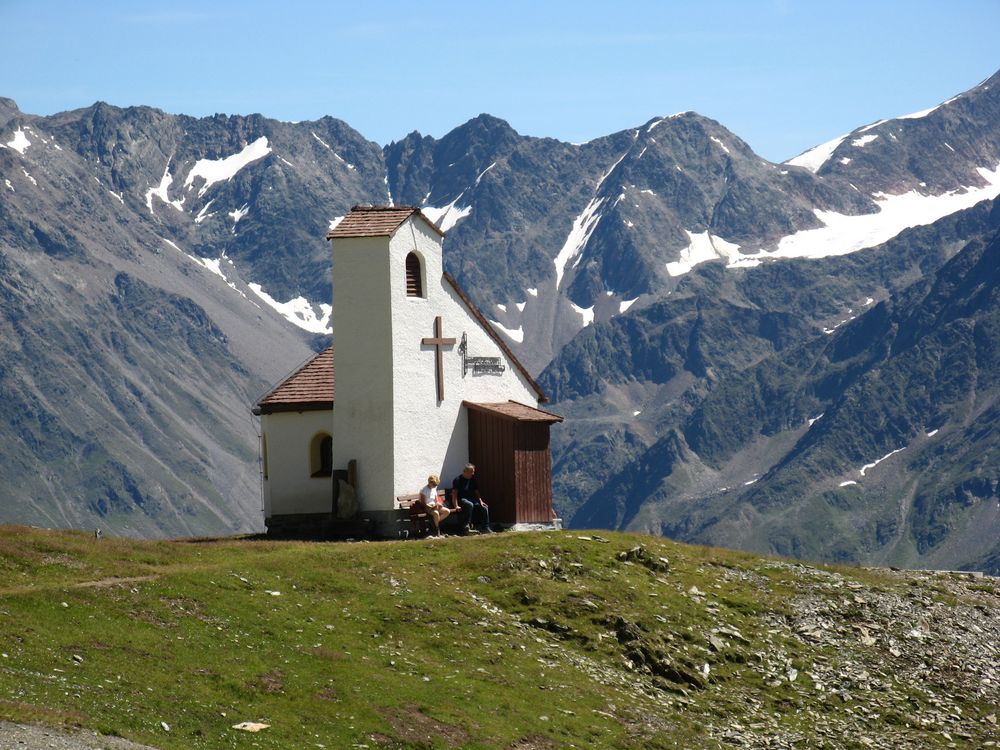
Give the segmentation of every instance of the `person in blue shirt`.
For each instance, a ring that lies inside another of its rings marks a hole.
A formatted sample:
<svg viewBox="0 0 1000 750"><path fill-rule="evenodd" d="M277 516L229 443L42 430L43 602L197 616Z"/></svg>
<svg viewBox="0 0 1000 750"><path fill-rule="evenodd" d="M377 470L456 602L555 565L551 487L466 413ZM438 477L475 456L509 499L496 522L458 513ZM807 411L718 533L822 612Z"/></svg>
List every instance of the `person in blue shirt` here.
<svg viewBox="0 0 1000 750"><path fill-rule="evenodd" d="M481 497L475 475L476 467L470 463L464 467L463 473L454 479L452 485L452 491L453 507L460 507L465 513L465 522L464 533L469 530L470 525L476 526L485 533L491 533L488 505Z"/></svg>

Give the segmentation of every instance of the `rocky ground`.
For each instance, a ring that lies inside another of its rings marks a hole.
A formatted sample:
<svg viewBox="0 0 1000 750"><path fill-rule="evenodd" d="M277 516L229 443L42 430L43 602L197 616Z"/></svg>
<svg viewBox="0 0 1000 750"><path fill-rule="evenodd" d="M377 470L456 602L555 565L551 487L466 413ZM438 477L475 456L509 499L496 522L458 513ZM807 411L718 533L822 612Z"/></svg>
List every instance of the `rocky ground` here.
<svg viewBox="0 0 1000 750"><path fill-rule="evenodd" d="M710 627L678 628L664 618L661 632L616 615L605 620L622 648L624 670L587 660L579 651L561 647L573 634L544 619L518 623L521 628L550 632L551 663L591 674L592 679L634 693L636 736L656 736L674 710L704 727L714 743L705 747L815 749L1000 748L1000 580L976 573L849 568L843 572L775 559L752 566L702 566L703 579L753 587L762 602L772 602L776 590L791 583L795 590L789 615L774 607L740 620L716 586L691 586L683 593L706 610ZM640 546L617 557L623 565L644 565L667 588L675 577L666 560Z"/></svg>
<svg viewBox="0 0 1000 750"><path fill-rule="evenodd" d="M149 746L137 744L120 738L103 736L86 730L74 731L66 731L45 727L17 724L0 721L0 748L7 750L153 750Z"/></svg>
<svg viewBox="0 0 1000 750"><path fill-rule="evenodd" d="M919 737L928 731L940 735L947 747L1000 747L1000 615L997 580L969 574L879 570L879 574L909 582L910 591L904 595L875 585L867 586L840 575L802 565L774 562L774 566L793 565L803 581L811 584L798 596L796 616L772 620L775 642L788 635L814 647L815 659L809 664L794 664L778 647L755 653L771 688L787 683L810 707L802 709L815 729L817 747L922 747ZM728 744L748 748L804 747L803 738L780 733L776 720L748 701L745 720L718 728L715 734ZM832 703L846 706L833 721L823 707ZM978 717L967 710L970 703L988 706Z"/></svg>

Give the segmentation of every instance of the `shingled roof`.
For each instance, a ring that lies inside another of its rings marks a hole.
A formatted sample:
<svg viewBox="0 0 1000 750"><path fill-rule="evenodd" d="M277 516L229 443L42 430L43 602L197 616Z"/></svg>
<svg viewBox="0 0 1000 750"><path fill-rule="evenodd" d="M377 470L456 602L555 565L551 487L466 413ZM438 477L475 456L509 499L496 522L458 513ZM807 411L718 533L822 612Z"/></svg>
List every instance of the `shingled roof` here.
<svg viewBox="0 0 1000 750"><path fill-rule="evenodd" d="M262 414L293 411L307 411L332 409L334 400L334 382L333 347L331 346L309 360L259 401L258 406Z"/></svg>
<svg viewBox="0 0 1000 750"><path fill-rule="evenodd" d="M503 418L520 422L536 422L549 423L562 422L564 417L524 404L510 400L506 402L480 403L466 401L462 403L469 409L484 412Z"/></svg>
<svg viewBox="0 0 1000 750"><path fill-rule="evenodd" d="M444 236L443 232L428 219L416 206L363 206L357 205L326 235L326 239L389 236L393 235L406 219L415 214L421 218L431 228L440 235Z"/></svg>

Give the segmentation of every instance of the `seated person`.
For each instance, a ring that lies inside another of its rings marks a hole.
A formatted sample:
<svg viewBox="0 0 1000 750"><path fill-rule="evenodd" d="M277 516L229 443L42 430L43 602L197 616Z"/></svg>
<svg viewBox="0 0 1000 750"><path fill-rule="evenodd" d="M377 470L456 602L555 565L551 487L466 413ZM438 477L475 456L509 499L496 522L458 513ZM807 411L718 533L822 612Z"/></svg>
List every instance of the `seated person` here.
<svg viewBox="0 0 1000 750"><path fill-rule="evenodd" d="M475 475L476 467L470 463L465 466L461 475L453 479L452 488L453 507L459 507L466 513L463 531L468 532L470 525L476 525L484 532L491 533L488 505L481 497ZM479 523L475 524L478 517Z"/></svg>
<svg viewBox="0 0 1000 750"><path fill-rule="evenodd" d="M426 511L433 521L436 536L441 536L440 523L450 515L451 510L442 503L439 499L437 489L439 482L439 478L433 474L428 477L426 486L420 490L419 502L422 503Z"/></svg>

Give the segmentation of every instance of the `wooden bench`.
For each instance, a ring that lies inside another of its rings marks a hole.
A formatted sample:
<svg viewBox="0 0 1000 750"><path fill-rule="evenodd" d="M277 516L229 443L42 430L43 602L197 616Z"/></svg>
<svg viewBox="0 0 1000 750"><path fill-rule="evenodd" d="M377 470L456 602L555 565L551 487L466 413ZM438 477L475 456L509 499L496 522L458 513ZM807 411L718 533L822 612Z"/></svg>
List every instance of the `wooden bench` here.
<svg viewBox="0 0 1000 750"><path fill-rule="evenodd" d="M433 530L433 521L426 511L418 493L396 496L397 505L400 510L406 511L405 516L398 521L401 527L400 538L406 538L411 535L416 536L425 536ZM437 493L439 500L445 499L449 493L443 488L439 488Z"/></svg>

